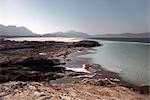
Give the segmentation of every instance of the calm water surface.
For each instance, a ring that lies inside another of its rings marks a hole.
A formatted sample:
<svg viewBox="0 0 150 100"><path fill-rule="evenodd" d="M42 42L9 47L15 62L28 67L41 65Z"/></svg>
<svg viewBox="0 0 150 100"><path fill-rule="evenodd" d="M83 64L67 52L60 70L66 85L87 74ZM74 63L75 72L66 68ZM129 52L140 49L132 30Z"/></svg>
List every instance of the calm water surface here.
<svg viewBox="0 0 150 100"><path fill-rule="evenodd" d="M102 43L104 45L100 47L96 47L95 53L83 55L79 56L82 58L92 58L91 62L94 63L102 65L103 67L107 69L115 72L119 72L121 77L125 80L131 83L138 85L150 85L150 80L149 82L150 77L150 73L149 75L150 70L149 57L149 53L150 45L148 44L141 43L127 42L108 41L103 41L97 40L97 41Z"/></svg>

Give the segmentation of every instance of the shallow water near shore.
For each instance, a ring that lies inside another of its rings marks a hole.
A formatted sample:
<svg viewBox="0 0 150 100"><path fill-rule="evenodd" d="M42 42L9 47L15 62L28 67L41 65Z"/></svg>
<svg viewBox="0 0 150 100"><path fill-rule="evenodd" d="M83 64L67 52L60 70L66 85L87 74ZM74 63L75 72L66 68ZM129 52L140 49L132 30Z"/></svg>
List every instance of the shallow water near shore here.
<svg viewBox="0 0 150 100"><path fill-rule="evenodd" d="M103 44L104 45L100 47L96 47L95 50L92 51L96 53L92 53L78 56L80 58L89 58L91 59L90 63L100 64L102 66L108 70L119 73L120 76L126 81L135 85L141 86L142 85L150 85L150 80L149 82L150 77L149 72L150 71L149 66L150 68L149 61L149 51L150 45L145 44L141 43L123 42L109 41L105 41L95 40Z"/></svg>

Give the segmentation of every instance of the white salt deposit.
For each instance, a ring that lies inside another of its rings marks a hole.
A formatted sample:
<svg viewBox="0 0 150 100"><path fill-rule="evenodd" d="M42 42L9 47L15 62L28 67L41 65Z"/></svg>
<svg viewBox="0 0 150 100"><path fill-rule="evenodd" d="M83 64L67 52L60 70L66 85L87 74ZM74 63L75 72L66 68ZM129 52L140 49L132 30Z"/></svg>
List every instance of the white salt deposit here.
<svg viewBox="0 0 150 100"><path fill-rule="evenodd" d="M65 42L77 42L83 40L78 38L62 37L18 37L16 38L8 38L5 40L19 41L52 41Z"/></svg>
<svg viewBox="0 0 150 100"><path fill-rule="evenodd" d="M38 54L41 55L43 56L48 54L44 52Z"/></svg>
<svg viewBox="0 0 150 100"><path fill-rule="evenodd" d="M66 70L71 70L76 72L80 72L91 73L91 72L86 70L85 67L85 63L84 65L83 63L82 68L74 68L66 67Z"/></svg>

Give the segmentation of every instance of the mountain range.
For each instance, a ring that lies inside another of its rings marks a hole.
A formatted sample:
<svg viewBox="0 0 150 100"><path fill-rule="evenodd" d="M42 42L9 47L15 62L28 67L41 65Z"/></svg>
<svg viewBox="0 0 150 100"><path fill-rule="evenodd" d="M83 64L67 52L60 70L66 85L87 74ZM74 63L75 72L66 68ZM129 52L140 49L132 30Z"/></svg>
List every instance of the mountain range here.
<svg viewBox="0 0 150 100"><path fill-rule="evenodd" d="M0 24L0 36L38 36L36 35L38 34L34 33L25 27L17 27L13 25L5 26Z"/></svg>
<svg viewBox="0 0 150 100"><path fill-rule="evenodd" d="M106 38L150 38L150 32L146 32L144 33L128 33L114 34L98 34L93 36L93 37Z"/></svg>
<svg viewBox="0 0 150 100"><path fill-rule="evenodd" d="M90 35L86 33L73 31L63 32L47 33L46 33L43 35L41 35L34 33L25 27L18 27L13 25L5 26L0 24L0 36L37 36L52 37L73 37L88 38L92 38L90 37L95 38L150 38L150 32L140 33L129 33L113 34L104 34Z"/></svg>
<svg viewBox="0 0 150 100"><path fill-rule="evenodd" d="M47 36L58 37L56 36L65 37L81 37L86 38L91 36L86 33L73 31L69 31L67 32L62 32L48 33L47 33L42 36Z"/></svg>

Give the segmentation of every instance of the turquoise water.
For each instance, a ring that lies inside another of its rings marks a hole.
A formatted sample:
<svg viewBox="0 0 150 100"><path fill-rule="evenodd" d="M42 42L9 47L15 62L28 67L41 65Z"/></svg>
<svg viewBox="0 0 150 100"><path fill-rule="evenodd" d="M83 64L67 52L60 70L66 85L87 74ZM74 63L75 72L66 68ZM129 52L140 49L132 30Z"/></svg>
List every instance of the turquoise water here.
<svg viewBox="0 0 150 100"><path fill-rule="evenodd" d="M120 76L125 80L133 84L140 85L150 85L150 80L149 82L150 77L150 73L149 75L150 70L149 57L149 53L150 45L148 44L141 43L127 42L106 41L104 41L96 40L99 42L103 44L104 45L100 47L96 47L94 51L95 51L95 53L83 55L79 56L82 58L92 58L91 63L94 63L102 65L105 68L112 71L120 73Z"/></svg>

